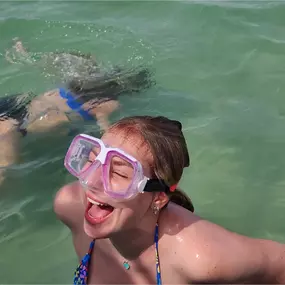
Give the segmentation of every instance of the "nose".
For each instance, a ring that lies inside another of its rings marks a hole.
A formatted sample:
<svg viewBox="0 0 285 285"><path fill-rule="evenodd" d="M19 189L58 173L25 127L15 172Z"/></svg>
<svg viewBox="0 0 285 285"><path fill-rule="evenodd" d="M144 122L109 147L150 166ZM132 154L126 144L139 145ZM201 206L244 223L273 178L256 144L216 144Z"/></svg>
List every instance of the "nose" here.
<svg viewBox="0 0 285 285"><path fill-rule="evenodd" d="M96 161L85 171L80 175L80 179L83 184L84 185L91 190L98 190L102 189L102 191L104 186L103 181L103 175L102 164L98 161Z"/></svg>

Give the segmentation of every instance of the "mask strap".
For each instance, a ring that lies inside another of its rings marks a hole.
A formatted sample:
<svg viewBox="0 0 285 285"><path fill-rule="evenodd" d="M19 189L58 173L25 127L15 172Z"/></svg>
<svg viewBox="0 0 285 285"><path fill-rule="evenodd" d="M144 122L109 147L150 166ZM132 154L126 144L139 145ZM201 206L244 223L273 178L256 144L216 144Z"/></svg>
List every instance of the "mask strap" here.
<svg viewBox="0 0 285 285"><path fill-rule="evenodd" d="M168 192L170 190L169 188L163 180L157 179L149 179L146 184L144 189L142 190L145 192Z"/></svg>

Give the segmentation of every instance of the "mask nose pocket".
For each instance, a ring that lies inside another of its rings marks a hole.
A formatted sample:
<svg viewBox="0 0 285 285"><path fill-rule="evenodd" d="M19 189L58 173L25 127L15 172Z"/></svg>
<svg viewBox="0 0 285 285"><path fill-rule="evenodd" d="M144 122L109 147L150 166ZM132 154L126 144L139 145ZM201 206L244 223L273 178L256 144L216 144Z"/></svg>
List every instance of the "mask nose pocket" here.
<svg viewBox="0 0 285 285"><path fill-rule="evenodd" d="M81 173L79 178L81 183L89 188L94 189L102 188L103 187L102 174L102 168L103 166L99 160L97 160L93 162L92 165L85 170Z"/></svg>

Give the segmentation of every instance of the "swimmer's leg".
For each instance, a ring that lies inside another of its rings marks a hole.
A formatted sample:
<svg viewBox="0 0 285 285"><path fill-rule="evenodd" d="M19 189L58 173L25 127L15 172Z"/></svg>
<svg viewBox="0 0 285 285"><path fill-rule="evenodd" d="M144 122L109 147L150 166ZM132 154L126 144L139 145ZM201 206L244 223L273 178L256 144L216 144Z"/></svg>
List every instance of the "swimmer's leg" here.
<svg viewBox="0 0 285 285"><path fill-rule="evenodd" d="M18 122L13 119L6 119L8 120L0 121L0 186L3 181L5 176L5 168L13 164L17 161L19 152L19 140L22 135L21 133L17 131L17 123Z"/></svg>
<svg viewBox="0 0 285 285"><path fill-rule="evenodd" d="M29 53L23 45L21 41L17 38L14 39L15 43L12 47L12 52L13 50L15 51L11 53L11 51L6 51L5 56L6 60L13 64L18 62L20 58L17 57L21 56L22 58L22 59L30 61L31 59L31 57Z"/></svg>
<svg viewBox="0 0 285 285"><path fill-rule="evenodd" d="M21 41L18 40L13 47L14 47L16 51L24 55L28 55L28 53L26 49L24 47Z"/></svg>

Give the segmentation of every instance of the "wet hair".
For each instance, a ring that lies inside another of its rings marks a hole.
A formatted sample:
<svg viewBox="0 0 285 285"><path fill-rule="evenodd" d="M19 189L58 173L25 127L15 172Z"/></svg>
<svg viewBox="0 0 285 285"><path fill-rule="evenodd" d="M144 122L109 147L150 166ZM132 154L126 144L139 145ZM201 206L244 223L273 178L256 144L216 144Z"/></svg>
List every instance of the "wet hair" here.
<svg viewBox="0 0 285 285"><path fill-rule="evenodd" d="M55 55L64 55L66 54L74 56L85 59L89 60L93 60L92 55L91 53L84 53L78 50L71 50L67 52L65 51L66 52L60 51L56 51L52 53ZM94 63L95 64L96 64L95 60Z"/></svg>
<svg viewBox="0 0 285 285"><path fill-rule="evenodd" d="M113 124L108 131L113 132L122 131L127 138L137 134L143 138L143 141L148 147L151 152L152 159L151 168L153 173L151 178L157 178L163 180L169 187L178 183L182 176L184 168L190 166L190 159L185 138L182 132L182 126L179 121L171 120L162 116L152 117L154 116L135 116L131 117L126 117ZM194 207L191 200L186 193L177 188L174 192L166 191L170 201L179 205L187 209L192 212L194 212Z"/></svg>
<svg viewBox="0 0 285 285"><path fill-rule="evenodd" d="M92 101L97 102L101 100L116 100L120 95L125 94L129 94L140 91L144 89L148 88L154 84L150 70L146 68L140 68L124 69L117 67L110 72L99 74L99 73L84 79L76 78L72 80L67 84L67 88L83 103Z"/></svg>

